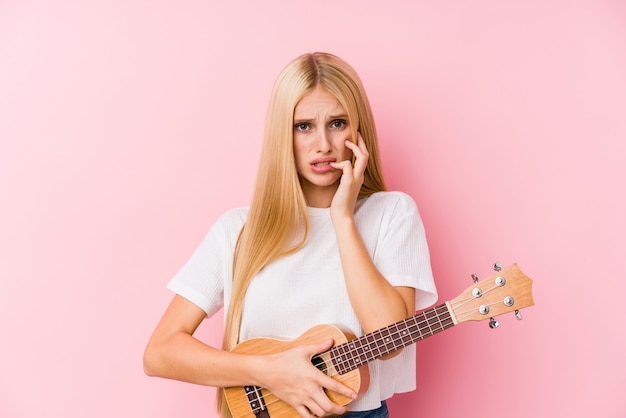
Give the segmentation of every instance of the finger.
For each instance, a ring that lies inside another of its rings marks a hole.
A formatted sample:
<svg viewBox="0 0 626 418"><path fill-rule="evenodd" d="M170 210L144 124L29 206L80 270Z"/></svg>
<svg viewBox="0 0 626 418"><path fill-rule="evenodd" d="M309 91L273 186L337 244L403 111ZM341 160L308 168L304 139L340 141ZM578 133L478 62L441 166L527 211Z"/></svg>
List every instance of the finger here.
<svg viewBox="0 0 626 418"><path fill-rule="evenodd" d="M303 403L296 408L301 417L323 417L327 415L325 409L319 403L317 399L316 400L312 393L311 396L302 402ZM321 393L325 396L323 392L322 388L318 388Z"/></svg>
<svg viewBox="0 0 626 418"><path fill-rule="evenodd" d="M323 408L314 401L312 401L310 405L307 407L308 411L313 415L310 416L315 417L321 417L326 416L326 414Z"/></svg>
<svg viewBox="0 0 626 418"><path fill-rule="evenodd" d="M335 162L331 162L330 165L337 169L339 169L343 170L346 168L352 168L352 164L350 160L343 160L341 161Z"/></svg>
<svg viewBox="0 0 626 418"><path fill-rule="evenodd" d="M340 405L333 403L328 397L322 388L320 388L316 396L313 396L311 405L309 406L309 410L317 416L330 416L341 415L345 412L346 408Z"/></svg>
<svg viewBox="0 0 626 418"><path fill-rule="evenodd" d="M325 373L321 372L319 373L320 379L316 382L321 388L325 388L356 400L357 394L353 389L333 379ZM317 354L319 354L330 349L334 344L334 340L329 339L317 344L312 344L308 345L310 355L312 357ZM328 400L330 402L323 391L321 392L323 398Z"/></svg>
<svg viewBox="0 0 626 418"><path fill-rule="evenodd" d="M294 408L301 418L311 418L316 416L311 413L311 412L306 406L302 405Z"/></svg>
<svg viewBox="0 0 626 418"><path fill-rule="evenodd" d="M363 152L367 153L368 151L364 140L359 131L358 136L357 143L362 150Z"/></svg>
<svg viewBox="0 0 626 418"><path fill-rule="evenodd" d="M353 147L349 148L355 152L355 148L362 156L369 157L369 153L367 147L363 138L359 132L356 142L350 142L350 144L354 146Z"/></svg>
<svg viewBox="0 0 626 418"><path fill-rule="evenodd" d="M319 354L329 349L333 346L334 342L331 338L317 343L303 345L306 353L311 357L317 354Z"/></svg>
<svg viewBox="0 0 626 418"><path fill-rule="evenodd" d="M345 144L346 148L350 149L356 157L362 156L363 154L363 150L359 145L358 143L353 142L349 140L345 140ZM358 140L361 141L362 143L362 140Z"/></svg>
<svg viewBox="0 0 626 418"><path fill-rule="evenodd" d="M353 399L357 399L358 396L356 392L351 388L330 377L325 375L323 381L319 383L319 384L326 389L344 396Z"/></svg>
<svg viewBox="0 0 626 418"><path fill-rule="evenodd" d="M355 144L349 141L346 141L346 147L352 151L354 158L354 167L357 172L364 172L369 158L369 154L362 138L359 135L359 143Z"/></svg>
<svg viewBox="0 0 626 418"><path fill-rule="evenodd" d="M331 166L336 169L341 170L343 171L342 180L343 181L351 175L353 169L351 161L347 160L342 160L344 161L330 163Z"/></svg>

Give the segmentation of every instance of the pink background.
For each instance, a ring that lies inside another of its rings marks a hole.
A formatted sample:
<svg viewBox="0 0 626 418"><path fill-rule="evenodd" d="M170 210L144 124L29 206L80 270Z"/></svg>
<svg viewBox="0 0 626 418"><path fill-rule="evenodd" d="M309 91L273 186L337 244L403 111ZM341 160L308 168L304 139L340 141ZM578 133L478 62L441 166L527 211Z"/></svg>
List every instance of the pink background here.
<svg viewBox="0 0 626 418"><path fill-rule="evenodd" d="M395 417L623 417L626 413L626 357L624 249L626 202L626 4L620 0L514 1L316 1L210 2L196 1L80 1L2 0L0 4L0 417L213 417L214 389L144 377L141 361L144 344L172 295L163 287L192 252L216 217L229 207L247 205L254 181L267 99L276 74L290 60L305 51L325 50L346 58L362 76L376 114L388 183L416 198L427 226L441 303L471 285L470 274L490 275L492 262L517 263L534 281L535 306L524 311L521 323L511 315L500 317L501 327L491 331L485 322L465 324L418 344L418 389L390 402ZM217 344L221 318L203 323L199 336Z"/></svg>

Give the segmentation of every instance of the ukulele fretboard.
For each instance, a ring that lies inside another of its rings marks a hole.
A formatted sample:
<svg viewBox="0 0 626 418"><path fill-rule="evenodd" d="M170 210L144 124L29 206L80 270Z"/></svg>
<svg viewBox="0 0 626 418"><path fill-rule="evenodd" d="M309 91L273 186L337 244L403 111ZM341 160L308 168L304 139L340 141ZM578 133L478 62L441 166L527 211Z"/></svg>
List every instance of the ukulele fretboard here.
<svg viewBox="0 0 626 418"><path fill-rule="evenodd" d="M453 326L454 324L446 304L443 304L386 327L332 348L330 352L330 357L334 367L340 375L372 361Z"/></svg>

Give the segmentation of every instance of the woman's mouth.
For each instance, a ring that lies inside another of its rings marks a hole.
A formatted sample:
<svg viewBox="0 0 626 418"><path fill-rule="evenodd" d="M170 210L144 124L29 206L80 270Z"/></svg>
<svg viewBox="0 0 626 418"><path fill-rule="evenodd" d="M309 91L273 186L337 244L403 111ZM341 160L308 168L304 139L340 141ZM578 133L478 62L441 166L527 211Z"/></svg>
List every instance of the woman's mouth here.
<svg viewBox="0 0 626 418"><path fill-rule="evenodd" d="M326 173L335 170L331 165L331 163L337 160L333 158L322 158L314 160L310 164L313 172L320 174Z"/></svg>

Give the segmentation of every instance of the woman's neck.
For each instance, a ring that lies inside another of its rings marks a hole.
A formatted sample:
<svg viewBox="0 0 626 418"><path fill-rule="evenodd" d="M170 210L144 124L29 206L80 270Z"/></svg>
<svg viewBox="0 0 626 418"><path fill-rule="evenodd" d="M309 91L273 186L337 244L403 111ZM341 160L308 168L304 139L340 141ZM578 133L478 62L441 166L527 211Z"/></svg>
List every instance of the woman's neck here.
<svg viewBox="0 0 626 418"><path fill-rule="evenodd" d="M301 185L307 205L307 206L317 208L328 208L330 206L338 187L338 183L328 186L319 186L302 182Z"/></svg>

